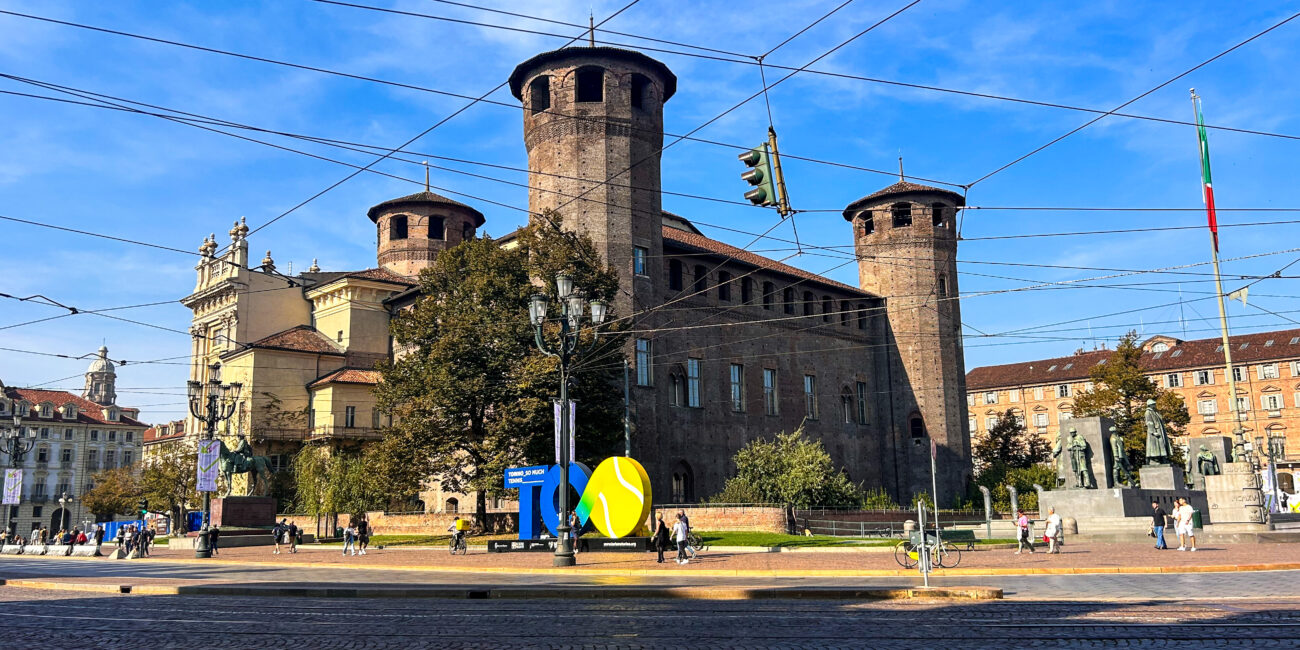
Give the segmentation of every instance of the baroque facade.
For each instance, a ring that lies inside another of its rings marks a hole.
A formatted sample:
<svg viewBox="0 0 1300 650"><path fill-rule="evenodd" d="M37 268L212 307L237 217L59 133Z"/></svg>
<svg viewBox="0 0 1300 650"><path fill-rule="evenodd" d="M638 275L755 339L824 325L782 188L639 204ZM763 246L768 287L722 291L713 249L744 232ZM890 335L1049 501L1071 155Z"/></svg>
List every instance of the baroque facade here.
<svg viewBox="0 0 1300 650"><path fill-rule="evenodd" d="M967 376L969 427L972 436L984 435L1008 409L1030 430L1056 441L1060 423L1072 415L1074 394L1092 388L1089 372L1113 353L1105 349L1070 356L971 369ZM1297 443L1288 444L1288 438L1300 434L1300 329L1233 335L1230 340L1240 424L1247 438L1263 455L1268 444L1280 459L1285 459L1289 449L1294 457ZM1181 396L1192 419L1185 429L1188 436L1234 435L1232 412L1221 337L1185 341L1161 334L1142 341L1141 367L1153 382Z"/></svg>
<svg viewBox="0 0 1300 650"><path fill-rule="evenodd" d="M902 181L849 204L843 212L858 258L859 286L847 285L711 239L684 217L662 211L660 159L664 105L676 91L677 79L665 65L639 52L606 47L572 47L538 55L516 67L508 82L524 109L524 140L530 172L529 213L558 212L564 226L586 234L619 276L621 290L612 315L636 314L625 355L632 365L633 455L646 465L658 502L695 502L722 489L735 452L750 440L800 428L820 441L853 481L886 489L901 502L930 487L930 440L936 444L941 495L963 495L970 468L956 266L955 214L964 203L957 193ZM212 361L223 363L222 381L243 380L246 404L222 433L249 432L259 453L284 454L306 439L328 437L361 441L375 437L385 418L374 410L375 361L393 356L388 321L419 297L413 278L442 251L475 236L486 220L477 209L427 191L374 205L366 214L378 230L378 268L363 271L280 275L268 252L260 267L250 263L242 223L230 230L231 244L218 256L215 238L204 241L195 292L181 301L194 311L193 380L204 381ZM272 427L270 406L280 413L305 413L307 424ZM427 510L443 510L453 499L434 490ZM197 423L187 420L184 431L197 434Z"/></svg>
<svg viewBox="0 0 1300 650"><path fill-rule="evenodd" d="M0 420L5 428L11 427L14 415L20 416L23 439L35 441L34 448L22 457L18 467L24 471L20 504L8 506L7 520L15 531L24 535L43 524L56 532L62 527L86 527L97 518L80 504L82 496L94 486L92 476L99 471L134 465L140 458L146 425L138 421L139 409L116 404L116 370L105 346L101 347L85 374L85 388L80 396L62 391L0 386ZM13 467L6 447L0 455L5 468Z"/></svg>

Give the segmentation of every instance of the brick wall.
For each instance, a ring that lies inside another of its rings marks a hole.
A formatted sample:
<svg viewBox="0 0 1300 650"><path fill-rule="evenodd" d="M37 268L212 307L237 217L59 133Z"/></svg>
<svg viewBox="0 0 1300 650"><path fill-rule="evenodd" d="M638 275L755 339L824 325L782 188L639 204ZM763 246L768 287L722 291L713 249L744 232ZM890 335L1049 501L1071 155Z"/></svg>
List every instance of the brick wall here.
<svg viewBox="0 0 1300 650"><path fill-rule="evenodd" d="M742 505L730 506L687 505L683 506L665 506L661 509L651 510L651 525L657 513L662 512L667 525L671 526L679 509L685 512L693 529L709 531L748 531L782 533L788 532L788 516L785 508L778 506L752 506Z"/></svg>

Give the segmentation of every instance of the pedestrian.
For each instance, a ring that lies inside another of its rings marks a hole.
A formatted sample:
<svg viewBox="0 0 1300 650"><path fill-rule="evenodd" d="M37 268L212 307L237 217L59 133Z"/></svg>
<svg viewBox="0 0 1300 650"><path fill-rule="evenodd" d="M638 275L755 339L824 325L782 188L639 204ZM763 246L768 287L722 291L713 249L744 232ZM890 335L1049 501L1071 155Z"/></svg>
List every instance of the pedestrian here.
<svg viewBox="0 0 1300 650"><path fill-rule="evenodd" d="M289 552L292 553L297 553L297 539L299 532L299 530L295 522L291 521L288 524L288 541L290 545Z"/></svg>
<svg viewBox="0 0 1300 650"><path fill-rule="evenodd" d="M303 528L298 528L295 535L293 552L296 553L297 551L297 546L301 545L302 541L303 533Z"/></svg>
<svg viewBox="0 0 1300 650"><path fill-rule="evenodd" d="M672 525L672 537L677 543L677 564L687 564L691 561L686 558L686 517L677 514L677 523Z"/></svg>
<svg viewBox="0 0 1300 650"><path fill-rule="evenodd" d="M85 532L79 532L75 541L76 544L80 545L84 545L88 543L89 539Z"/></svg>
<svg viewBox="0 0 1300 650"><path fill-rule="evenodd" d="M1016 522L1018 533L1017 541L1018 543L1016 554L1020 554L1026 546L1032 555L1034 551L1031 529L1031 522L1025 514L1023 510L1018 510Z"/></svg>
<svg viewBox="0 0 1300 650"><path fill-rule="evenodd" d="M1153 500L1152 505L1153 510L1152 517L1152 534L1156 541L1154 548L1161 550L1167 550L1167 544L1165 540L1164 534L1169 514L1159 505L1158 501Z"/></svg>
<svg viewBox="0 0 1300 650"><path fill-rule="evenodd" d="M98 549L102 544L105 533L104 527L101 525L97 525L93 537L98 553Z"/></svg>
<svg viewBox="0 0 1300 650"><path fill-rule="evenodd" d="M697 550L689 544L689 534L691 530L691 526L689 518L683 510L679 509L678 515L678 519L684 523L688 535L687 540L687 546L686 551L690 559L695 559L697 555Z"/></svg>
<svg viewBox="0 0 1300 650"><path fill-rule="evenodd" d="M350 550L354 557L356 554L355 544L356 532L356 528L350 523L344 531L344 542L343 555L347 556Z"/></svg>
<svg viewBox="0 0 1300 650"><path fill-rule="evenodd" d="M1059 548L1058 546L1059 538L1062 534L1062 524L1061 517L1055 511L1054 507L1049 507L1045 533L1045 538L1049 546L1047 553L1052 554L1059 554Z"/></svg>
<svg viewBox="0 0 1300 650"><path fill-rule="evenodd" d="M281 554L281 548L280 548L286 529L284 525L285 519L280 522L276 522L271 529L274 547L273 554Z"/></svg>
<svg viewBox="0 0 1300 650"><path fill-rule="evenodd" d="M129 558L134 548L135 540L134 525L127 525L123 538L125 554Z"/></svg>
<svg viewBox="0 0 1300 650"><path fill-rule="evenodd" d="M1175 510L1175 525L1180 541L1180 546L1178 550L1197 551L1193 523L1194 509L1189 503L1186 498L1180 498L1181 505Z"/></svg>
<svg viewBox="0 0 1300 650"><path fill-rule="evenodd" d="M366 555L370 537L371 529L367 520L363 516L357 525L357 541L359 549L359 555Z"/></svg>
<svg viewBox="0 0 1300 650"><path fill-rule="evenodd" d="M668 546L670 533L663 519L663 513L657 514L657 521L653 537L654 546L657 553L657 563L664 563L664 553Z"/></svg>
<svg viewBox="0 0 1300 650"><path fill-rule="evenodd" d="M569 513L569 520L568 518L570 545L572 550L575 555L579 552L579 532L582 525L575 511Z"/></svg>
<svg viewBox="0 0 1300 650"><path fill-rule="evenodd" d="M209 532L209 544L212 556L218 555L218 547L220 535L219 527L213 526Z"/></svg>

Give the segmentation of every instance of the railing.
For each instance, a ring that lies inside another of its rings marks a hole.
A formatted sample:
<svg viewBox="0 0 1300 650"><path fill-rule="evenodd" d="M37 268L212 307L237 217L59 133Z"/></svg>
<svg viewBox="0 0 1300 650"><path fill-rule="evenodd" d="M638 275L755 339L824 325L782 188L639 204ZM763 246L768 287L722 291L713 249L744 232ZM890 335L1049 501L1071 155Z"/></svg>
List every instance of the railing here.
<svg viewBox="0 0 1300 650"><path fill-rule="evenodd" d="M35 503L44 503L48 501L50 497L47 495L32 495L29 499L30 502Z"/></svg>
<svg viewBox="0 0 1300 650"><path fill-rule="evenodd" d="M802 533L804 528L814 535L819 535L845 537L878 537L895 538L904 536L904 522L839 521L835 520L799 520L799 524L803 528L796 532ZM944 519L941 514L939 519L941 527L946 528L958 525L968 525L985 524L985 519L969 520Z"/></svg>
<svg viewBox="0 0 1300 650"><path fill-rule="evenodd" d="M310 438L315 439L342 438L348 439L367 439L374 440L382 437L382 430L369 427L318 426L311 430Z"/></svg>
<svg viewBox="0 0 1300 650"><path fill-rule="evenodd" d="M60 469L71 469L73 466L73 461L60 461Z"/></svg>

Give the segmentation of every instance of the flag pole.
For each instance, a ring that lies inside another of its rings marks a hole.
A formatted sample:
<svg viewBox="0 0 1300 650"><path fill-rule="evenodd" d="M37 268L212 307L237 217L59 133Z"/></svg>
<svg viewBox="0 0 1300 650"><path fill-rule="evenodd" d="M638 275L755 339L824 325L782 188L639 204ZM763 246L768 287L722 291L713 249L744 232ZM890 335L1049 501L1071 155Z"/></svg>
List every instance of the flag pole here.
<svg viewBox="0 0 1300 650"><path fill-rule="evenodd" d="M1232 361L1224 293L1220 271L1217 221L1211 175L1208 147L1208 139L1203 121L1200 98L1194 88L1190 91L1197 125L1199 153L1202 171L1202 191L1212 243L1212 261L1225 364L1225 375L1229 389L1229 402L1234 424L1234 447L1233 462L1245 461L1245 437L1242 429Z"/></svg>

